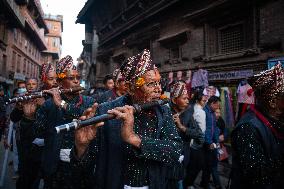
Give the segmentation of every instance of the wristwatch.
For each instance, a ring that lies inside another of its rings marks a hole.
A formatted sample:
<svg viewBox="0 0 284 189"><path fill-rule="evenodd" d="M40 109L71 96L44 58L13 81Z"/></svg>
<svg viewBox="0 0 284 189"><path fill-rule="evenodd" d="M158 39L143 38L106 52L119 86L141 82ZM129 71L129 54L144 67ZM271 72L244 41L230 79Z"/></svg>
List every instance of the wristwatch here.
<svg viewBox="0 0 284 189"><path fill-rule="evenodd" d="M66 103L66 101L62 100L60 104L61 108L64 108L64 106Z"/></svg>

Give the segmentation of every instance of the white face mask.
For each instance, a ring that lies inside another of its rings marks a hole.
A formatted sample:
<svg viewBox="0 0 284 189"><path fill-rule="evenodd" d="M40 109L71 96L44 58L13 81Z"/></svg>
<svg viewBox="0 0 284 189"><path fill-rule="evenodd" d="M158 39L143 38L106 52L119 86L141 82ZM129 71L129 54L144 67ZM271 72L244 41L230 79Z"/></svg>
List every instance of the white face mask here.
<svg viewBox="0 0 284 189"><path fill-rule="evenodd" d="M17 92L19 95L20 96L25 95L26 91L27 92L26 88L19 88Z"/></svg>

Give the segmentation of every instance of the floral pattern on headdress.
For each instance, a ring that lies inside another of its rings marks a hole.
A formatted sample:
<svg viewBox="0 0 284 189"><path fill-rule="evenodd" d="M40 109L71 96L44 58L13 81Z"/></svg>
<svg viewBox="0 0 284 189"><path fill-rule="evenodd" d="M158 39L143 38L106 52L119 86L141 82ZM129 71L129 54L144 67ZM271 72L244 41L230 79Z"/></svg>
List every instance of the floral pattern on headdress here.
<svg viewBox="0 0 284 189"><path fill-rule="evenodd" d="M149 50L145 49L143 52L137 55L131 57L127 59L127 61L120 67L121 73L125 79L125 81L134 83L139 78L148 71L156 69L156 67L152 61L151 59L151 55ZM141 78L140 81L139 83L141 83Z"/></svg>
<svg viewBox="0 0 284 189"><path fill-rule="evenodd" d="M279 95L284 93L284 71L280 62L273 67L272 68L254 76L250 79L253 89L257 92L261 94L262 98L263 98L268 101L270 101L274 99Z"/></svg>
<svg viewBox="0 0 284 189"><path fill-rule="evenodd" d="M142 87L145 83L145 79L141 77L140 77L136 80L135 84L136 88L138 88Z"/></svg>
<svg viewBox="0 0 284 189"><path fill-rule="evenodd" d="M183 95L187 95L188 94L186 86L186 83L183 81L180 81L176 82L176 83L172 85L171 90L171 98L175 98L179 97Z"/></svg>
<svg viewBox="0 0 284 189"><path fill-rule="evenodd" d="M44 81L47 79L47 74L50 72L55 71L55 70L54 66L50 63L44 63L43 65L42 63L40 74L41 74L40 77L41 75L41 80Z"/></svg>
<svg viewBox="0 0 284 189"><path fill-rule="evenodd" d="M59 79L63 79L67 77L67 73L72 70L77 70L77 67L73 64L73 60L71 56L69 55L67 55L67 56L59 60L56 65L56 72Z"/></svg>

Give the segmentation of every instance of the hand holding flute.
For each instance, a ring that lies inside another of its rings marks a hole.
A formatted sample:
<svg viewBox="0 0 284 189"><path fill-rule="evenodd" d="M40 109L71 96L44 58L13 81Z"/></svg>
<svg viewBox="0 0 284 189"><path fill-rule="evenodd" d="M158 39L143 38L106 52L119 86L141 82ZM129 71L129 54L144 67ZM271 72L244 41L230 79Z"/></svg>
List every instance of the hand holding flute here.
<svg viewBox="0 0 284 189"><path fill-rule="evenodd" d="M134 123L134 108L131 106L126 105L126 106L121 107L117 107L113 109L108 111L108 114L115 115L113 116L117 119L121 119L123 122L121 129L121 136L124 141L137 147L139 147L141 143L141 139L135 134L133 129ZM80 157L83 155L89 144L96 136L97 128L103 125L105 123L103 122L102 122L97 123L97 124L81 128L75 131L75 144L76 148L77 156ZM95 115L94 112L96 111L98 104L94 104L93 106L85 111L83 116L79 118L82 120L89 119Z"/></svg>
<svg viewBox="0 0 284 189"><path fill-rule="evenodd" d="M78 93L83 90L86 90L82 87L74 87L76 88L63 89L53 88L48 90L44 90L42 91L29 94L22 96L17 97L9 99L6 103L7 104L22 102L31 101L29 100L45 97L49 94L53 96L55 96L59 94L73 94Z"/></svg>
<svg viewBox="0 0 284 189"><path fill-rule="evenodd" d="M121 129L121 136L123 140L127 143L132 145L138 148L140 147L141 141L140 137L134 132L134 107L127 105L126 105L122 107L117 107L113 109L108 111L108 113L115 115L116 119L121 119L123 122Z"/></svg>
<svg viewBox="0 0 284 189"><path fill-rule="evenodd" d="M103 125L105 123L103 122L99 122L99 123L78 129L75 133L75 144L77 152L77 156L80 157L82 156L89 144L96 136L97 128ZM90 119L90 118L95 116L96 108L97 110L98 105L96 102L92 107L87 109L79 119L82 120Z"/></svg>
<svg viewBox="0 0 284 189"><path fill-rule="evenodd" d="M117 107L113 109L108 111L108 114L99 115L94 117L94 113L97 109L97 105L95 105L91 108L86 110L83 116L78 120L71 123L58 126L56 128L57 133L67 131L78 128L75 133L75 143L77 151L77 156L80 157L84 152L88 146L88 145L96 136L96 132L98 127L103 125L102 121L114 119L121 119L123 122L121 129L121 136L124 141L138 148L140 147L141 141L140 137L134 133L133 126L134 128L134 112L139 112L143 110L151 109L155 106L165 104L169 102L169 100L159 100L154 102L146 103L141 105L135 104L131 106L127 105L121 107Z"/></svg>
<svg viewBox="0 0 284 189"><path fill-rule="evenodd" d="M59 88L53 88L51 89L42 91L45 93L52 95L52 96L54 103L57 107L60 107L61 105L62 100L60 95L60 91ZM63 105L66 106L61 108L67 109L66 108L67 104Z"/></svg>

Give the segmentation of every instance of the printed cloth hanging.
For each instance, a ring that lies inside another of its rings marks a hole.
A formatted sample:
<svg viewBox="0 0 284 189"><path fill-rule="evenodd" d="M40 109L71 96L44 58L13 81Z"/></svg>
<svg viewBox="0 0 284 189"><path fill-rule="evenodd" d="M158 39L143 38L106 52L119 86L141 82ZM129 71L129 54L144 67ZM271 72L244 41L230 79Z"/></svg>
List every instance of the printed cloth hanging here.
<svg viewBox="0 0 284 189"><path fill-rule="evenodd" d="M207 70L199 69L198 71L194 72L192 79L192 88L203 87L207 87L208 85L208 74Z"/></svg>
<svg viewBox="0 0 284 189"><path fill-rule="evenodd" d="M220 95L221 103L220 102L221 113L227 127L233 127L235 123L234 116L234 114L232 102L232 96L231 92L228 87L222 87L221 90L221 97Z"/></svg>
<svg viewBox="0 0 284 189"><path fill-rule="evenodd" d="M208 98L212 97L210 96L215 96L220 97L220 93L218 89L216 87L212 86L208 86L203 90L203 94L209 97Z"/></svg>
<svg viewBox="0 0 284 189"><path fill-rule="evenodd" d="M239 85L237 90L238 98L238 103L251 104L255 104L255 99L253 90L251 86L248 83L242 86L241 84Z"/></svg>
<svg viewBox="0 0 284 189"><path fill-rule="evenodd" d="M191 95L192 89L191 91L192 87L192 81L191 83L192 79L191 76L192 78L192 71L190 70L188 70L186 74L186 86L188 93L189 97L191 97Z"/></svg>

